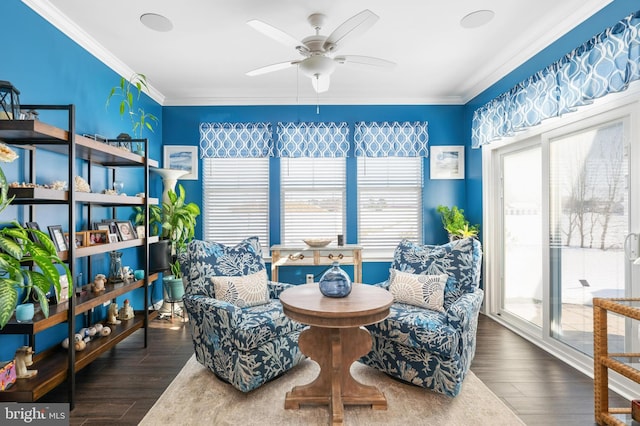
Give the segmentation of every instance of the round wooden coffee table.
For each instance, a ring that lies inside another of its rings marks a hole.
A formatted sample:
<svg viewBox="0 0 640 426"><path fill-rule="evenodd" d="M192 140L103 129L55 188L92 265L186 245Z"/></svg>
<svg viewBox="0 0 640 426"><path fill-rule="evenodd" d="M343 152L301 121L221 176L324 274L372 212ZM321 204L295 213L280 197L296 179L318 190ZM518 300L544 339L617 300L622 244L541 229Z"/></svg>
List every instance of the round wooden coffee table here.
<svg viewBox="0 0 640 426"><path fill-rule="evenodd" d="M301 351L319 364L321 369L320 373L314 381L306 385L294 387L286 396L284 409L299 409L303 404L330 405L331 424L343 424L345 405L371 405L373 409L387 409L387 402L385 396L378 388L360 383L351 376L350 370L351 364L371 350L372 340L368 331L360 326L378 322L387 317L393 298L389 292L380 288L363 284L354 284L350 294L343 298L332 298L324 296L320 293L318 283L297 286L284 291L280 296L284 312L289 317L311 327L300 334L299 345Z"/></svg>

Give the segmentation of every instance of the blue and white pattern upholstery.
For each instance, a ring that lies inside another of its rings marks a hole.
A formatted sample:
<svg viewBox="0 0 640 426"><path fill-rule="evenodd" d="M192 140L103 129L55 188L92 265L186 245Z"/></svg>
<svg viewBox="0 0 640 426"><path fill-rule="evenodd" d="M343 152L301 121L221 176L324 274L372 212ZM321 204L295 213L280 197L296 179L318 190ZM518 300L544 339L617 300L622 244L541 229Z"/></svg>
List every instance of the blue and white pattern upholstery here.
<svg viewBox="0 0 640 426"><path fill-rule="evenodd" d="M474 112L472 124L472 147L477 148L494 140L513 135L515 132L537 125L543 120L569 112L607 94L625 91L630 83L640 79L640 11L637 11L596 35L561 58L518 84L510 90L500 95Z"/></svg>
<svg viewBox="0 0 640 426"><path fill-rule="evenodd" d="M373 338L373 350L360 360L366 364L409 383L436 391L454 397L460 392L462 384L475 353L478 316L484 293L479 287L482 255L480 242L475 239L461 239L439 246L419 245L404 239L396 248L392 268L414 274L438 275L447 274L448 278L445 290L444 313L403 303L394 302L386 319L378 323L367 326ZM378 284L386 288L389 282Z"/></svg>
<svg viewBox="0 0 640 426"><path fill-rule="evenodd" d="M186 252L181 255L181 267L187 284L183 300L185 308L191 320L191 329L196 358L202 364L212 370L215 374L241 391L248 392L285 372L305 358L298 348L298 336L305 326L291 320L285 316L278 298L281 292L290 285L282 283L268 282L270 297L269 303L242 308L215 298L211 276L241 276L251 274L265 269L258 237L251 237L232 247L218 243L195 240L189 243Z"/></svg>

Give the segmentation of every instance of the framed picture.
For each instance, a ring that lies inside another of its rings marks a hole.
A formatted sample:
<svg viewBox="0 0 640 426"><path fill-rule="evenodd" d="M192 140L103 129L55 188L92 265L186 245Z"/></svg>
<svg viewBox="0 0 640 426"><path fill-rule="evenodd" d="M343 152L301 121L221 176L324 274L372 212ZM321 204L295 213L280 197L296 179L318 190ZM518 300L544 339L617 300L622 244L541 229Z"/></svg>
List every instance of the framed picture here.
<svg viewBox="0 0 640 426"><path fill-rule="evenodd" d="M108 234L108 239L109 243L114 243L119 242L119 238L117 234L111 233L112 234Z"/></svg>
<svg viewBox="0 0 640 426"><path fill-rule="evenodd" d="M56 295L56 299L57 303L61 303L66 301L68 300L69 290L69 283L66 274L61 274L59 279L60 285L60 293Z"/></svg>
<svg viewBox="0 0 640 426"><path fill-rule="evenodd" d="M108 231L106 230L90 230L92 231L87 231L88 237L88 245L91 245L104 244L108 242Z"/></svg>
<svg viewBox="0 0 640 426"><path fill-rule="evenodd" d="M52 226L48 226L48 230L52 240L58 252L67 251L68 247L66 241L61 225L54 225Z"/></svg>
<svg viewBox="0 0 640 426"><path fill-rule="evenodd" d="M180 179L187 180L198 180L198 166L199 162L197 146L184 146L168 145L164 147L164 168L188 171L187 175L180 177Z"/></svg>
<svg viewBox="0 0 640 426"><path fill-rule="evenodd" d="M26 222L25 224L25 228L30 229L40 230L40 228L37 222ZM29 234L31 238L34 242L39 243L39 239L38 238L34 233L30 232L29 233Z"/></svg>
<svg viewBox="0 0 640 426"><path fill-rule="evenodd" d="M137 236L134 228L130 221L117 221L117 232L121 241L133 240L137 238Z"/></svg>
<svg viewBox="0 0 640 426"><path fill-rule="evenodd" d="M75 246L76 248L80 247L84 247L86 243L85 241L86 239L86 232L84 231L78 231L77 233L76 231L75 242ZM68 247L70 245L69 240L69 234L65 232L65 239L67 243Z"/></svg>
<svg viewBox="0 0 640 426"><path fill-rule="evenodd" d="M465 175L464 168L464 146L431 146L429 155L430 157L430 179L464 179Z"/></svg>
<svg viewBox="0 0 640 426"><path fill-rule="evenodd" d="M140 226L136 226L136 233L139 239L140 238L145 238L145 226L143 225L138 225Z"/></svg>
<svg viewBox="0 0 640 426"><path fill-rule="evenodd" d="M94 229L107 231L108 235L114 234L118 236L117 224L115 220L111 219L106 219L100 222L96 222L94 225Z"/></svg>

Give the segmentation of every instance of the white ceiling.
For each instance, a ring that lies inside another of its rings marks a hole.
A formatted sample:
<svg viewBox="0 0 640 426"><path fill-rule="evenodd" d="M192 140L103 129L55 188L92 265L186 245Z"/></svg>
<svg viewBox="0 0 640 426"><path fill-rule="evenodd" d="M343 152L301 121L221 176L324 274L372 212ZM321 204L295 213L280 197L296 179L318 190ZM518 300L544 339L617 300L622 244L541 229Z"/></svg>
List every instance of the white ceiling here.
<svg viewBox="0 0 640 426"><path fill-rule="evenodd" d="M146 74L152 89L151 96L163 105L256 105L305 103L336 104L461 104L468 101L559 37L608 4L612 0L365 0L181 0L22 0L29 6L121 75L128 77L135 71ZM316 96L308 77L298 73L296 67L255 77L245 76L247 71L266 65L300 58L298 53L258 32L245 23L257 18L300 39L314 33L306 19L311 13L320 12L328 16L323 34L327 35L343 22L364 9L369 9L381 18L366 32L342 47L339 53L372 56L396 62L397 66L391 71L365 70L361 68L341 66L333 73L329 91ZM495 18L484 26L468 30L460 26L461 17L480 9L494 10ZM173 28L170 32L156 32L141 24L139 16L149 12L161 14L172 20Z"/></svg>

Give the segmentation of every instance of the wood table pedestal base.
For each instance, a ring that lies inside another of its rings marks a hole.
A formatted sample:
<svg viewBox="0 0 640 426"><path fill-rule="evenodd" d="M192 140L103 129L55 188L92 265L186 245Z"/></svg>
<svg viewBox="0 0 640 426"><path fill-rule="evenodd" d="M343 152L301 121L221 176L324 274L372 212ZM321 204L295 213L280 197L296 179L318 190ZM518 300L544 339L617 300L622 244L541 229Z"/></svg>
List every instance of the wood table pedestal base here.
<svg viewBox="0 0 640 426"><path fill-rule="evenodd" d="M374 410L387 410L387 402L383 393L377 387L362 384L355 380L350 373L351 364L370 351L372 343L371 336L366 329L354 327L350 328L328 328L312 326L300 334L299 345L301 351L319 364L321 369L320 373L314 381L306 385L294 387L286 396L285 403L285 409L299 409L301 405L329 405L332 424L342 424L344 419L344 405L371 405Z"/></svg>

